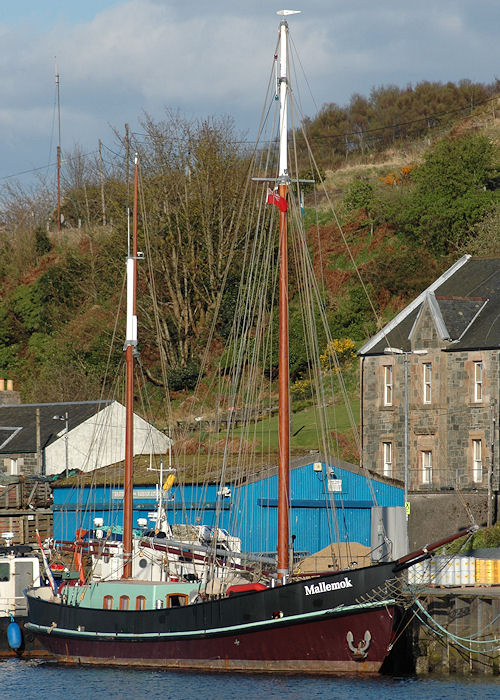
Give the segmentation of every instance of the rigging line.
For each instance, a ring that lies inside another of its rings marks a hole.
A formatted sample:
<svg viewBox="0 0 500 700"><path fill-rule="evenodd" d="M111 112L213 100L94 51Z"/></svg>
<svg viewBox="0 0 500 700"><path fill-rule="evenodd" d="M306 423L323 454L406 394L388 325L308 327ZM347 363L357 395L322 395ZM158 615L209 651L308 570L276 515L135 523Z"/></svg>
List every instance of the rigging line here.
<svg viewBox="0 0 500 700"><path fill-rule="evenodd" d="M41 171L46 170L51 167L55 167L57 163L49 163L49 164L42 166L22 171L5 176L0 177L0 181L2 181L21 176L22 175L29 174Z"/></svg>
<svg viewBox="0 0 500 700"><path fill-rule="evenodd" d="M241 284L238 305L240 311L235 314L236 324L233 328L232 337L244 341L234 343L235 353L230 361L232 365L233 387L231 393L233 397L232 404L235 405L235 400L242 380L241 371L243 367L243 358L246 354L251 339L249 333L252 327L252 320L257 312L255 336L257 340L250 359L246 392L248 396L247 402L253 405L254 401L251 389L252 375L258 365L258 360L261 344L259 340L262 336L260 321L264 310L263 301L268 285L266 277L262 278L263 273L268 276L270 267L265 261L261 263L262 258L259 252L259 235L247 236L247 243L251 243L251 253L250 264L244 264L242 269L246 276L246 281ZM241 456L238 460L237 480L242 479L243 470L248 460ZM265 230L259 221L262 217L263 197L260 197L260 213L255 226L256 230ZM267 250L269 252L271 238L267 235ZM230 434L233 430L233 425L229 425L228 440ZM254 296L257 290L260 295L260 301ZM248 294L242 294L246 288Z"/></svg>
<svg viewBox="0 0 500 700"><path fill-rule="evenodd" d="M439 636L445 636L450 638L455 643L462 648L472 653L485 653L498 651L498 644L500 644L500 638L496 638L485 640L477 640L472 637L462 637L451 632L438 622L424 607L418 599L414 602L423 615L435 625L437 630L432 627L416 612L416 617L429 629ZM489 649L474 649L470 647L473 645L489 645ZM492 620L482 631L482 632L493 624ZM465 646L467 642L471 646Z"/></svg>
<svg viewBox="0 0 500 700"><path fill-rule="evenodd" d="M236 253L238 241L237 237L233 234L229 249L226 254L223 277L221 281L220 288L216 298L212 324L210 329L208 341L205 348L205 352L202 361L202 369L208 365L209 356L211 344L215 333L216 322L223 299L223 295L227 283L227 279L230 271L230 265L233 260ZM234 232L238 231L246 210L247 198L249 193L251 180L250 179L250 173L254 163L254 157L252 157L249 164L244 182L243 192L239 199L239 207L234 225L231 226ZM201 380L202 371L200 370L198 381L198 386ZM224 229L224 236L227 236L227 229Z"/></svg>
<svg viewBox="0 0 500 700"><path fill-rule="evenodd" d="M384 330L381 318L375 309L373 302L357 265L351 248L348 242L341 224L336 210L327 190L325 182L320 173L319 168L312 152L311 147L304 129L302 129L307 148L309 151L324 193L334 217L334 220L341 235L343 242L362 288L377 323L377 327L382 330L384 338L388 344L387 335Z"/></svg>
<svg viewBox="0 0 500 700"><path fill-rule="evenodd" d="M114 155L121 159L124 159L125 155L122 151L122 153L118 153L109 147L106 143L102 142L101 143L101 144L103 147ZM131 156L131 162L133 162L133 158Z"/></svg>
<svg viewBox="0 0 500 700"><path fill-rule="evenodd" d="M433 113L427 116L404 122L397 122L389 125L371 128L371 129L362 130L361 135L388 131L392 131L397 128L431 120L463 112L470 112L470 106L464 106L449 111ZM342 140L350 136L359 138L360 132L356 131L348 131L346 132L337 132L333 134L313 135L309 137L309 142L314 142L324 140ZM241 144L246 144L265 143L265 140L259 140L245 139L231 141L228 143ZM491 97L476 103L475 108L496 101L498 97ZM136 135L148 137L148 134L141 132L130 132ZM318 112L319 110L309 87L312 99ZM295 51L296 56L300 64L300 58ZM274 142L274 138L269 141ZM349 108L340 108L344 110Z"/></svg>
<svg viewBox="0 0 500 700"><path fill-rule="evenodd" d="M319 112L319 108L316 102L305 71L302 64L299 53L296 47L292 37L289 38L292 51L290 51L290 56L293 68L295 79L295 84L299 85L298 84L298 80L297 73L295 66L295 59L297 60L300 68L302 72L302 76L308 89L309 93L315 109L317 114Z"/></svg>
<svg viewBox="0 0 500 700"><path fill-rule="evenodd" d="M251 298L247 294L242 297L244 315L242 324L239 329L239 333L235 333L233 337L242 338L244 342L236 343L235 350L237 354L233 361L233 365L234 369L232 373L233 378L231 394L233 407L237 405L236 399L244 381L243 372L244 364L243 357L250 340L249 333L253 317ZM227 451L230 436L233 430L234 421L232 421L233 413L231 413L227 422L226 439L223 461L221 472L221 484L226 480L226 473L228 456ZM257 279L254 272L260 270L252 261L250 267L250 283L246 284L249 294L253 295L255 290L267 288L265 285L252 285L252 278ZM255 261L255 255L257 251L258 236L253 236L252 241L252 253ZM238 466L238 470L241 470L243 457L239 454L237 462ZM254 345L254 359L258 347L257 342ZM256 334L257 338L261 335L257 327ZM250 375L254 360L250 362ZM265 270L266 266L262 266L260 269Z"/></svg>
<svg viewBox="0 0 500 700"><path fill-rule="evenodd" d="M52 153L53 141L55 129L55 123L57 104L57 84L54 89L54 101L53 108L52 123L49 144L49 150L46 169L48 170L50 166L50 161Z"/></svg>
<svg viewBox="0 0 500 700"><path fill-rule="evenodd" d="M392 131L398 128L422 122L427 122L433 119L439 119L440 117L447 116L464 112L470 112L470 106L464 106L445 112L439 112L427 116L404 122L399 122L389 125L362 130L362 135L387 131ZM360 135L356 130L351 132L338 132L334 134L317 135L310 138L311 141L326 140L341 140L351 136L356 137ZM474 106L478 107L490 102L494 102L499 98L496 97L488 98L478 103Z"/></svg>
<svg viewBox="0 0 500 700"><path fill-rule="evenodd" d="M145 245L146 243L146 260L148 271L148 276L147 280L152 300L153 308L153 314L156 331L156 339L159 352L161 370L164 387L167 388L165 399L166 399L167 419L169 427L173 424L173 415L170 394L168 390L167 367L167 360L165 351L162 340L163 335L160 323L160 316L156 286L156 281L153 263L153 253L151 241L149 222L145 197L145 190L142 169L139 160L139 165L138 169L139 173L140 199L141 215L143 226Z"/></svg>
<svg viewBox="0 0 500 700"><path fill-rule="evenodd" d="M98 465L99 451L99 444L104 449L103 444L104 438L103 437L104 431L108 428L107 424L101 423L99 426L96 421L92 432L91 445L87 454L87 459L84 466L84 472L88 472L85 467L90 467L90 477L86 477L84 473L78 475L75 488L79 493L83 492L84 484L86 480L90 479L89 491L86 502L82 501L82 494L77 497L77 507L75 511L75 520L81 527L84 523L84 518L95 508L95 504L91 503L92 494L96 484L96 474L95 470ZM95 457L95 463L90 463L90 457L92 453L92 446L96 446ZM83 508L79 507L81 503Z"/></svg>
<svg viewBox="0 0 500 700"><path fill-rule="evenodd" d="M403 126L411 125L418 122L462 112L471 109L465 106L454 110L446 112L438 113L407 122L399 122L395 124L363 131L363 134L389 130ZM347 136L359 136L359 132L349 132L341 133L329 135L318 135L309 137L309 142L314 142L320 140L328 140L332 139L339 140L343 139ZM41 166L0 177L0 181L44 170L56 166L56 163L48 163L47 165ZM239 140L231 141L228 143L241 144L254 144L265 143L267 141L257 138L254 140ZM477 103L476 106L481 106L490 102L494 102L497 98L493 97ZM103 142L104 147L119 158L123 158L123 154L117 153ZM130 134L148 136L150 135L139 132L131 132ZM275 139L274 137L266 143L274 143ZM84 156L95 154L97 150L92 153L84 154ZM140 144L143 142L136 140L136 143Z"/></svg>
<svg viewBox="0 0 500 700"><path fill-rule="evenodd" d="M316 431L318 442L322 447L323 456L332 454L327 427L328 422L326 416L326 400L321 372L317 362L313 359L319 357L319 349L316 325L312 310L313 303L310 285L307 284L308 276L304 268L298 275L299 279L304 281L299 286L299 293L302 311L304 337L306 341L306 348L309 380L315 388L316 399L315 404L315 411L317 416L316 425ZM335 511L331 509L327 495L328 491L325 487L325 500L329 515L332 514L337 537L336 541L341 540ZM307 252L303 255L299 252L296 239L294 239L294 246L295 256L305 269L304 258ZM330 516L328 519L328 525L330 532L330 542L335 541L331 528ZM324 482L325 476L323 471L322 476ZM328 462L326 458L326 468L328 468ZM337 445L337 457L338 455L338 443Z"/></svg>
<svg viewBox="0 0 500 700"><path fill-rule="evenodd" d="M334 429L336 450L332 450L331 439L328 427L328 420L326 412L327 402L324 383L320 365L315 358L319 358L319 349L317 325L313 315L313 306L319 309L322 305L321 299L314 294L314 285L317 281L310 267L310 258L301 219L298 219L297 207L293 201L293 210L299 222L296 230L302 234L296 238L300 243L300 252L298 256L302 262L303 270L299 278L310 283L301 285L302 293L302 305L304 318L309 327L304 327L304 336L308 341L308 361L316 396L317 434L318 442L322 445L322 449L326 462L326 469L329 465L329 460L333 454L338 458L339 454L338 433L336 423ZM325 487L325 501L329 512L332 516L337 537L336 541L341 541L336 510L332 499L328 499L328 491ZM345 516L343 513L345 531L348 532ZM330 541L334 541L331 530L330 532ZM334 417L336 421L336 413L334 410Z"/></svg>
<svg viewBox="0 0 500 700"><path fill-rule="evenodd" d="M336 352L332 342L331 348L332 347L334 351L332 356L344 399L345 404L348 412L354 437L360 450L359 435L348 396L346 387L342 372L340 370L340 363ZM315 293L318 300L320 312L323 317L323 322L327 335L327 339L330 344L332 341L324 308L319 302L320 298L319 293L319 286L315 277L311 274L311 279L313 280L315 287ZM367 475L367 482L374 505L377 505L377 500L375 491L368 470L362 465Z"/></svg>

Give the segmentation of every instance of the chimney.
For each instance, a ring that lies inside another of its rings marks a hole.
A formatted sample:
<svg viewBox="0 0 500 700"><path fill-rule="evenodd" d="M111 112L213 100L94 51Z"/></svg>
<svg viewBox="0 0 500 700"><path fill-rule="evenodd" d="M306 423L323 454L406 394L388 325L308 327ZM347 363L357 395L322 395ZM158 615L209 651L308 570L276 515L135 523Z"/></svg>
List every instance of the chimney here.
<svg viewBox="0 0 500 700"><path fill-rule="evenodd" d="M13 390L13 380L9 379L0 379L0 405L20 405L21 401L20 393ZM7 389L5 389L5 385L7 385Z"/></svg>

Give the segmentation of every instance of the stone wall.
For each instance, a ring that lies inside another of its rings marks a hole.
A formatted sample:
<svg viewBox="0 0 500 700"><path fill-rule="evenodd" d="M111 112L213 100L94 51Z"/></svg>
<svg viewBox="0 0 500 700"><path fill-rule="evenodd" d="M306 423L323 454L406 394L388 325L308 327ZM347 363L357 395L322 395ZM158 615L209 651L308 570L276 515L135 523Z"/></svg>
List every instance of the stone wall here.
<svg viewBox="0 0 500 700"><path fill-rule="evenodd" d="M468 527L472 524L468 511L472 514L475 522L480 526L486 525L488 509L487 492L479 492L420 493L410 494L410 514L408 520L408 530L409 550L414 551L432 542L437 541ZM493 516L498 512L499 505L497 496L497 503L492 502Z"/></svg>
<svg viewBox="0 0 500 700"><path fill-rule="evenodd" d="M411 643L411 655L413 659L415 672L419 674L495 675L499 674L500 656L498 644L498 620L500 616L500 599L494 589L484 588L481 592L465 589L461 591L429 593L419 599L429 617L418 608L415 608L420 618L415 617L409 628Z"/></svg>
<svg viewBox="0 0 500 700"><path fill-rule="evenodd" d="M4 454L0 459L0 468L6 475L12 475L12 460L17 461L17 475L30 476L37 476L41 475L41 467L37 453L13 453L6 455Z"/></svg>
<svg viewBox="0 0 500 700"><path fill-rule="evenodd" d="M428 346L424 355L408 354L408 492L448 489L487 489L488 473L494 460L492 485L494 489L499 489L499 475L498 460L500 454L498 436L499 365L500 355L499 351L443 352L443 348ZM404 481L405 439L405 354L362 357L362 453L364 466L383 475L383 442L392 442L392 477ZM477 359L483 361L483 396L481 401L474 401L474 363ZM482 480L473 480L473 440L480 440L482 449ZM393 393L391 406L384 405L384 367L391 365L393 374ZM432 400L428 403L424 403L424 366L427 362L432 366ZM430 483L426 483L422 465L422 454L425 450L432 453L432 472ZM491 448L493 442L495 446L493 455ZM430 342L430 338L420 339Z"/></svg>

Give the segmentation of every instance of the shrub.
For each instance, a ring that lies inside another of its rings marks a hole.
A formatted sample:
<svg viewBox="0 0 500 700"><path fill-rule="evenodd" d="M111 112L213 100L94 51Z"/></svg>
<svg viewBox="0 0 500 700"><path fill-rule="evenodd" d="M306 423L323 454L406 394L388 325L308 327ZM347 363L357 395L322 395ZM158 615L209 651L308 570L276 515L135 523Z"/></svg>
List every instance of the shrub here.
<svg viewBox="0 0 500 700"><path fill-rule="evenodd" d="M356 350L354 341L349 338L342 338L340 339L334 339L328 343L323 354L320 355L321 366L326 370L335 365L335 356L341 366L349 365L356 356Z"/></svg>
<svg viewBox="0 0 500 700"><path fill-rule="evenodd" d="M198 380L199 372L199 364L193 361L185 366L178 366L167 371L167 378L169 389L173 391L180 391L186 389L191 390L195 388Z"/></svg>
<svg viewBox="0 0 500 700"><path fill-rule="evenodd" d="M294 382L290 387L290 395L293 400L298 399L298 400L302 399L311 398L312 394L312 385L309 379L301 379Z"/></svg>

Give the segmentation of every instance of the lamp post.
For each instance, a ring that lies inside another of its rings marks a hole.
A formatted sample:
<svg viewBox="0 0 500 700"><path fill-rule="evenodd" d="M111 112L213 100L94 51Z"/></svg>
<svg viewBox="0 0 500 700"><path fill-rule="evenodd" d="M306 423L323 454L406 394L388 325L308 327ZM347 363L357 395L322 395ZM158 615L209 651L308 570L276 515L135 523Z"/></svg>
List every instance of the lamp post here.
<svg viewBox="0 0 500 700"><path fill-rule="evenodd" d="M383 353L388 354L404 355L404 502L406 517L408 520L409 510L408 496L409 480L409 434L408 426L409 422L408 373L409 355L426 355L428 350L404 350L400 348L390 347L386 347Z"/></svg>
<svg viewBox="0 0 500 700"><path fill-rule="evenodd" d="M69 419L69 415L68 411L65 411L64 415L54 415L52 420L59 420L65 422L65 473L66 479L68 476L68 445Z"/></svg>

